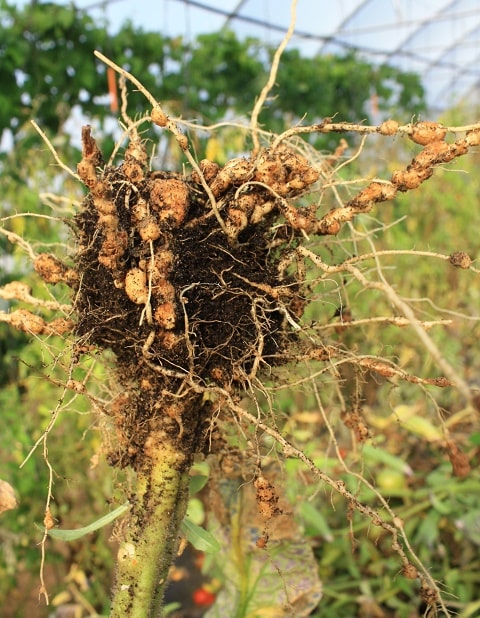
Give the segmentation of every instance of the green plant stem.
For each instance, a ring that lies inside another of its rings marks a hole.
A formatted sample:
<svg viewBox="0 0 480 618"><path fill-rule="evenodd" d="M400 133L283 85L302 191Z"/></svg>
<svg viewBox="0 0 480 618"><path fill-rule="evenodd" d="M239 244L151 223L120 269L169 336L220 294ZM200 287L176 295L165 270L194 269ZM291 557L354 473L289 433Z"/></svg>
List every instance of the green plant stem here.
<svg viewBox="0 0 480 618"><path fill-rule="evenodd" d="M148 449L148 453L142 468L137 473L137 496L133 502L131 518L128 523L125 539L118 552L116 582L112 604L110 618L156 618L161 615L162 602L169 568L175 557L180 526L185 514L188 500L188 476L189 462L186 456L178 451L178 445L170 444L163 435L161 440L155 439Z"/></svg>

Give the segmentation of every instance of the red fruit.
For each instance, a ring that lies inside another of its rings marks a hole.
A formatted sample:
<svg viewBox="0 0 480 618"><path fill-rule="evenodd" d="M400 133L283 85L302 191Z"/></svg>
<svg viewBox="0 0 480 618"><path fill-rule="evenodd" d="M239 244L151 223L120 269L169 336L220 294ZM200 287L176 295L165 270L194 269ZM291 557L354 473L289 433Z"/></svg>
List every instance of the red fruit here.
<svg viewBox="0 0 480 618"><path fill-rule="evenodd" d="M216 595L209 591L204 588L200 588L195 590L193 594L193 600L195 605L202 606L209 606L213 604L216 598Z"/></svg>

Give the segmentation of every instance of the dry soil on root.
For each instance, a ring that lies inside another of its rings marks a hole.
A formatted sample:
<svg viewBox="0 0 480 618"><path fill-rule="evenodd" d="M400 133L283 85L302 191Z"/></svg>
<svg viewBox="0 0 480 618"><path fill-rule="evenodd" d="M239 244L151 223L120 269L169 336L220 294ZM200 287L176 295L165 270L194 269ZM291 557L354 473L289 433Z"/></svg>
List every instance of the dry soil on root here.
<svg viewBox="0 0 480 618"><path fill-rule="evenodd" d="M255 161L247 159L234 160L223 168L201 162L229 231L227 235L214 214L200 177L185 178L173 173L149 171L141 142L132 140L121 165L114 167L103 166L103 158L88 129L83 130L83 158L78 168L80 177L90 190L75 221L77 230L76 277L69 278L75 290L76 330L82 349L89 346L112 350L116 356L123 391L111 407L118 438L113 458L125 464L134 463L147 436L160 430L175 434L192 448L200 447L192 440L202 426L202 419L187 418L192 407L201 408L193 383L207 387L210 382L235 391L264 366L280 363L285 349L295 336L290 323L301 315L304 305L303 282L281 268L309 216L288 201L319 177L304 158L282 147L275 152L263 151Z"/></svg>

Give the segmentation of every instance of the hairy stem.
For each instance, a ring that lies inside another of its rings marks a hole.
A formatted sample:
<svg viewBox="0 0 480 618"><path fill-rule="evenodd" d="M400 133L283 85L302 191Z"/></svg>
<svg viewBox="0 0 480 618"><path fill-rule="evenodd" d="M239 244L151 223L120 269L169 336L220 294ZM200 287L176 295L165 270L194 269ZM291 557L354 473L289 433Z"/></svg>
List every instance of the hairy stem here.
<svg viewBox="0 0 480 618"><path fill-rule="evenodd" d="M137 493L125 538L118 552L116 583L111 609L110 618L150 618L160 616L169 567L174 560L177 544L179 529L185 513L188 499L188 478L189 460L164 436L155 435L150 444L145 445L148 456L144 465L137 475Z"/></svg>

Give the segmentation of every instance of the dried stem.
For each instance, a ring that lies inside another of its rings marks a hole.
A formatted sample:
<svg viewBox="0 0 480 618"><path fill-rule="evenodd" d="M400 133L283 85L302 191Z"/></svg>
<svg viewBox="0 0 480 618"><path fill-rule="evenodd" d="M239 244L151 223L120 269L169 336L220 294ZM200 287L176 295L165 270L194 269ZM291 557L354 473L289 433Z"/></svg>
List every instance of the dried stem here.
<svg viewBox="0 0 480 618"><path fill-rule="evenodd" d="M445 374L450 381L457 387L467 402L471 402L472 396L471 391L468 385L458 373L443 356L436 345L427 333L409 305L404 301L400 297L384 278L380 268L379 262L377 260L377 268L381 281L377 282L369 281L359 269L347 261L337 266L329 266L317 255L304 247L299 247L298 252L304 257L308 258L317 266L321 268L324 272L329 274L341 272L349 272L361 283L364 289L376 289L382 292L388 299L406 318L422 343L433 359Z"/></svg>
<svg viewBox="0 0 480 618"><path fill-rule="evenodd" d="M410 123L403 125L395 124L394 131L386 130L386 122L379 125L367 125L349 122L342 122L334 123L331 118L326 118L321 123L305 126L298 126L292 127L276 137L272 144L272 148L276 148L278 144L290 138L295 135L314 133L319 133L323 134L334 133L378 134L386 136L403 135L412 136L420 123ZM446 133L450 133L454 134L480 130L480 123L462 126L445 126L440 123L435 123L440 129L444 129Z"/></svg>
<svg viewBox="0 0 480 618"><path fill-rule="evenodd" d="M446 616L450 616L443 600L439 587L412 548L404 528L402 520L396 515L380 493L364 478L352 472L345 466L347 472L357 478L374 492L391 519L391 523L387 521L373 508L363 503L348 489L343 481L333 479L319 468L302 450L297 448L276 429L267 424L259 417L253 415L237 404L228 392L223 389L214 387L208 390L217 394L225 401L232 412L244 419L252 426L273 438L282 449L285 458L293 457L302 461L313 476L329 487L344 498L353 509L370 520L373 525L381 527L392 536L392 548L399 556L405 569L410 567L413 561L418 569L417 574L422 584L422 588L432 590L436 601L444 611ZM315 375L311 374L309 380L316 390ZM327 417L327 424L336 444L335 435ZM197 391L204 390L197 385L191 384ZM317 388L316 395L320 396ZM338 453L339 460L343 460Z"/></svg>
<svg viewBox="0 0 480 618"><path fill-rule="evenodd" d="M256 102L251 115L251 123L253 146L252 156L256 156L260 149L260 145L257 131L259 115L268 96L275 83L276 78L281 57L295 30L296 18L296 10L298 0L292 0L291 5L291 14L289 27L285 36L276 50L271 64L269 76L267 82L263 88Z"/></svg>
<svg viewBox="0 0 480 618"><path fill-rule="evenodd" d="M42 138L50 151L53 155L56 161L61 168L74 178L80 182L79 176L68 167L60 158L53 145L46 135L43 131L34 120L31 120L32 125Z"/></svg>
<svg viewBox="0 0 480 618"><path fill-rule="evenodd" d="M385 324L394 325L400 327L404 327L410 325L410 321L408 319L397 316L379 316L369 318L325 324L316 326L314 330L319 331L337 329L340 324L342 328L350 328L372 324ZM447 326L452 324L452 320L445 319L443 320L421 321L420 324L426 330L428 330L434 326Z"/></svg>

